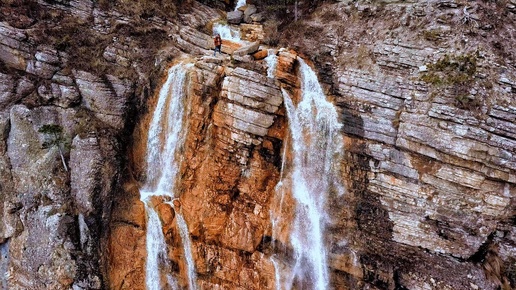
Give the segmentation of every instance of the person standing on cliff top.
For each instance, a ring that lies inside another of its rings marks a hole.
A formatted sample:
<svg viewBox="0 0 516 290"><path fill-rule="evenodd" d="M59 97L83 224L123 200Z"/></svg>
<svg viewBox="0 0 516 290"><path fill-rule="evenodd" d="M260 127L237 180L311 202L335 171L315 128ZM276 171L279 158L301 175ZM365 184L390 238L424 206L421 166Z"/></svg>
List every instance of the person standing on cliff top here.
<svg viewBox="0 0 516 290"><path fill-rule="evenodd" d="M216 56L216 55L217 50L220 54L221 52L221 46L222 42L221 39L220 34L217 34L214 39L215 50L214 51L214 56Z"/></svg>

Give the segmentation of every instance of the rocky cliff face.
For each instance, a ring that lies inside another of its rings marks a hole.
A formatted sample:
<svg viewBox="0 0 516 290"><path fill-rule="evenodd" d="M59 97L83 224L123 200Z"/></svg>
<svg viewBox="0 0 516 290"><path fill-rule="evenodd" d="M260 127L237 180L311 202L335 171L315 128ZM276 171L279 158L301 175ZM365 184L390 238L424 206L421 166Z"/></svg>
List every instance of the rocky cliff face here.
<svg viewBox="0 0 516 290"><path fill-rule="evenodd" d="M282 89L295 98L300 92L297 53L312 61L329 99L335 103L343 126L344 156L341 166L345 195L332 195L327 207L330 222L325 233L332 289L511 289L516 287L516 180L515 169L516 73L513 48L516 4L510 1L383 1L371 5L364 1L345 1L324 5L291 29L287 26L281 40L291 48L279 51L275 78L267 77L267 63L251 50L228 57L210 58L211 39L201 27L219 17L218 12L194 2L179 7L174 19L125 14L121 8L107 12L92 1L40 1L11 1L1 7L0 38L0 213L0 272L0 286L11 289L144 289L146 213L138 191L145 180L146 137L151 115L167 68L180 59L195 64L188 72L186 133L175 210L161 200L153 201L163 224L171 272L176 273L180 287L188 285L184 248L175 220L180 213L188 225L197 280L200 289L275 289L275 265L269 258L279 245L286 245L288 231L275 236L270 214L275 210L276 186L280 178L288 131ZM225 53L233 53L239 45L223 43ZM56 132L41 130L44 125L56 125ZM285 246L282 253L287 261L290 250ZM295 201L286 200L286 213Z"/></svg>

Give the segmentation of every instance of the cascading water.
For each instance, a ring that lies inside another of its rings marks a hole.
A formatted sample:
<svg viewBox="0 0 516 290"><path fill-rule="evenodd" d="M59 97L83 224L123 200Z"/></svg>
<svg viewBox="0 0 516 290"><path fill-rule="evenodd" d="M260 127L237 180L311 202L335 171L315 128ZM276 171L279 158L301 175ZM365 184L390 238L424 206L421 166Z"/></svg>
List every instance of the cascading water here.
<svg viewBox="0 0 516 290"><path fill-rule="evenodd" d="M152 206L149 199L145 203L145 207L147 214L147 222L146 245L147 254L146 265L146 289L151 290L164 288L161 281L161 273L160 269L167 268L167 248L164 235L163 236L162 227L158 214ZM169 281L169 286L173 289L178 289L176 280L169 274L167 274L167 281Z"/></svg>
<svg viewBox="0 0 516 290"><path fill-rule="evenodd" d="M277 63L277 55L275 54L275 50L269 49L268 51L268 55L264 60L267 64L268 69L267 70L267 77L270 78L274 78L274 73L276 69Z"/></svg>
<svg viewBox="0 0 516 290"><path fill-rule="evenodd" d="M5 242L0 244L0 289L8 289L7 286L7 281L9 257L9 242L8 240Z"/></svg>
<svg viewBox="0 0 516 290"><path fill-rule="evenodd" d="M146 161L147 165L146 181L140 193L140 199L145 205L147 216L147 226L146 247L147 251L146 270L146 288L150 290L167 289L167 288L178 289L177 283L170 273L166 274L166 283L161 280L161 272L170 268L168 261L167 248L160 219L152 201L161 200L169 204L174 197L176 178L177 173L180 167L180 160L176 159L177 152L184 143L184 123L183 118L185 111L183 104L185 97L185 85L188 70L193 64L180 64L172 67L168 72L168 78L160 91L158 100L149 128L147 143ZM180 232L186 227L186 233L181 233L184 245L188 243L188 250L185 246L185 256L191 255L190 250L190 243L186 224L180 224ZM190 289L195 289L193 263L188 266L188 275Z"/></svg>
<svg viewBox="0 0 516 290"><path fill-rule="evenodd" d="M190 290L194 290L197 289L195 282L196 278L195 270L195 266L192 254L191 246L191 242L189 237L189 233L187 225L181 213L179 212L175 206L174 208L176 211L176 219L177 225L180 231L180 235L183 242L183 246L184 250L188 276L188 281L190 286Z"/></svg>
<svg viewBox="0 0 516 290"><path fill-rule="evenodd" d="M281 200L286 192L290 192L295 202L294 217L291 224L289 241L292 251L293 261L292 265L280 265L278 257L272 257L273 263L277 267L277 289L288 289L295 288L324 290L329 288L329 278L324 236L325 225L329 219L326 213L326 201L329 194L333 193L338 194L342 193L343 188L339 181L339 166L342 155L343 141L339 132L342 126L338 121L338 114L333 104L327 101L315 73L303 60L299 58L301 81L301 99L296 106L284 91L284 97L285 105L289 121L292 156L287 165L288 169L277 188L281 193ZM273 224L277 224L283 217L273 216Z"/></svg>
<svg viewBox="0 0 516 290"><path fill-rule="evenodd" d="M238 0L238 1L236 5L235 10L236 10L241 7L246 5L246 0Z"/></svg>
<svg viewBox="0 0 516 290"><path fill-rule="evenodd" d="M241 42L240 33L239 28L230 26L231 25L220 23L214 23L213 28L213 33L214 35L219 34L223 40L228 40L234 42ZM238 1L234 10L235 12L239 8L246 5L246 0L238 0Z"/></svg>
<svg viewBox="0 0 516 290"><path fill-rule="evenodd" d="M214 35L219 34L223 40L228 40L234 42L239 42L241 41L240 37L240 33L238 29L232 27L227 24L215 23L213 26L213 31Z"/></svg>

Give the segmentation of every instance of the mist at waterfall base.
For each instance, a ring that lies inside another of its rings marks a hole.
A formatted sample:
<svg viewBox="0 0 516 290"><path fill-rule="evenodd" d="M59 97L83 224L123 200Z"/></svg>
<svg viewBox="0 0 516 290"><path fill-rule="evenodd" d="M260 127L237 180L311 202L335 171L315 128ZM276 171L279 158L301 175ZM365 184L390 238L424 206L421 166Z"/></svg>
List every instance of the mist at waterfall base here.
<svg viewBox="0 0 516 290"><path fill-rule="evenodd" d="M271 257L276 270L276 289L314 289L321 290L329 288L329 279L327 255L324 238L325 225L329 221L326 213L327 199L330 194L342 194L344 190L339 177L340 170L339 166L343 151L343 141L339 132L342 126L338 121L338 114L332 103L327 101L315 73L303 60L298 58L300 65L299 69L301 84L301 99L297 105L293 103L287 92L283 91L284 99L289 125L289 136L290 144L285 144L285 150L291 150L292 156L288 160L284 159L282 177L276 189L279 195L280 209L287 194L291 194L296 204L294 209L293 220L289 221L279 214L272 214L273 232L273 240L277 239L274 227L282 223L290 222L289 245L286 246L291 248L291 259L286 259L278 253ZM270 55L269 65L275 66L276 58Z"/></svg>
<svg viewBox="0 0 516 290"><path fill-rule="evenodd" d="M145 274L146 290L179 289L177 281L173 276L168 256L167 246L162 229L162 225L154 202L159 199L173 208L172 200L175 196L176 178L182 160L176 158L177 154L184 142L185 132L185 124L184 120L185 110L183 103L186 95L185 90L188 69L194 65L180 63L169 69L167 79L160 91L157 103L150 123L147 142L146 163L147 168L145 185L140 191L140 199L144 203L147 216L146 247L147 253ZM196 289L195 280L195 272L191 255L191 249L187 227L180 215L180 211L176 211L176 220L183 242L185 254L188 273L189 289Z"/></svg>

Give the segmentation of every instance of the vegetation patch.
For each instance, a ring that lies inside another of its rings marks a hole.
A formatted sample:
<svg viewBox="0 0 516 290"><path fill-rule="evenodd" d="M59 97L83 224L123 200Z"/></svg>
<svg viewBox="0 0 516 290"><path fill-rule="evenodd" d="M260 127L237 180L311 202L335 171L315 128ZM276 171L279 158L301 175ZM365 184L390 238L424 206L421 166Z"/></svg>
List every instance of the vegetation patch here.
<svg viewBox="0 0 516 290"><path fill-rule="evenodd" d="M58 148L62 163L65 171L69 171L65 161L63 150L62 146L69 146L64 137L63 136L63 129L61 126L53 124L47 124L39 128L38 132L45 134L47 136L46 141L41 146L46 149L56 146Z"/></svg>
<svg viewBox="0 0 516 290"><path fill-rule="evenodd" d="M438 29L430 29L432 30L427 30L423 31L423 36L426 40L436 42L442 39L442 31Z"/></svg>
<svg viewBox="0 0 516 290"><path fill-rule="evenodd" d="M435 63L427 65L428 71L420 77L421 80L436 87L450 90L455 97L455 105L463 109L478 109L481 105L481 101L469 93L476 81L475 76L477 69L477 65L478 53L474 54L458 55L453 56L445 55Z"/></svg>

